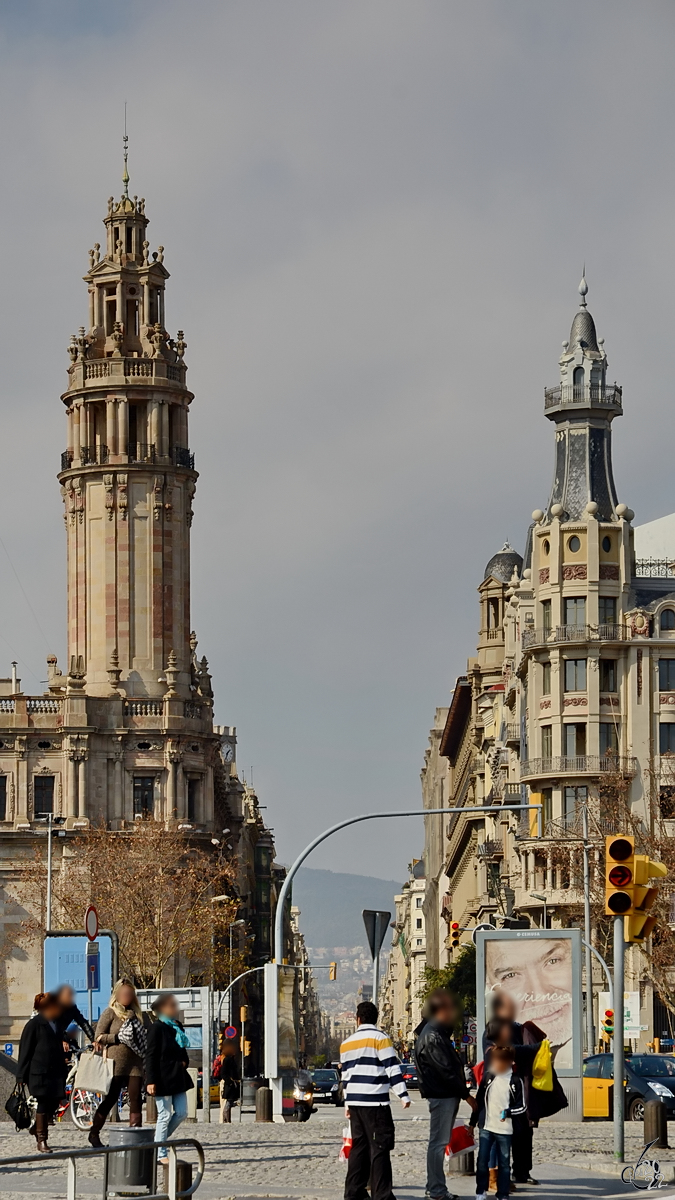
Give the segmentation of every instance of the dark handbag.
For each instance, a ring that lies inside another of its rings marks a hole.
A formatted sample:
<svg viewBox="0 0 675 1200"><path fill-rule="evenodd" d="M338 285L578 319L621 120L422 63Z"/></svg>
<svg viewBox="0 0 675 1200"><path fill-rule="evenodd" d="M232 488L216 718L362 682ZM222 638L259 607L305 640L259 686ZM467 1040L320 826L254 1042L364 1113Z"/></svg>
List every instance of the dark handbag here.
<svg viewBox="0 0 675 1200"><path fill-rule="evenodd" d="M28 1100L28 1092L25 1084L17 1082L5 1105L5 1109L11 1119L14 1123L17 1131L28 1129L32 1123L32 1115Z"/></svg>

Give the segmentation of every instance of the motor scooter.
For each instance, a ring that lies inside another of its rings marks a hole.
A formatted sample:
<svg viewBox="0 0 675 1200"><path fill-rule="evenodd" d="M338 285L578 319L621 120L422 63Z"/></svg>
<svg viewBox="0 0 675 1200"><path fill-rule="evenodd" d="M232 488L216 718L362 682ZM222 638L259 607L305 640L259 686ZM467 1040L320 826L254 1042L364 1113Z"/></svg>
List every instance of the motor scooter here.
<svg viewBox="0 0 675 1200"><path fill-rule="evenodd" d="M293 1093L294 1103L294 1114L297 1121L303 1122L308 1121L311 1115L317 1110L313 1103L313 1083L309 1071L299 1070L294 1081L294 1089Z"/></svg>

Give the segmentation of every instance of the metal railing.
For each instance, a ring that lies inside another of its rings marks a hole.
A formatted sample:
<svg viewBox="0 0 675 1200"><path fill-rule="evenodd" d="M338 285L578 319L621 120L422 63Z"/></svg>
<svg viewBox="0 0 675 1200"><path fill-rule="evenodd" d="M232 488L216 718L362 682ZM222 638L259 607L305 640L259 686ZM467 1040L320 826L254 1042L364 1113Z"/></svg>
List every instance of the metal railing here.
<svg viewBox="0 0 675 1200"><path fill-rule="evenodd" d="M141 1143L138 1147L126 1145L81 1149L58 1150L51 1153L47 1159L43 1153L0 1159L0 1170L26 1164L40 1164L41 1168L65 1160L67 1164L66 1200L78 1200L77 1187L77 1161L103 1157L104 1165L101 1196L103 1200L114 1194L109 1192L109 1175L108 1162L111 1155L129 1153L130 1149L140 1152L145 1151L152 1154L152 1193L141 1192L145 1200L177 1200L194 1194L203 1179L205 1168L205 1159L203 1147L195 1138L179 1138L169 1141ZM189 1189L178 1191L177 1186L177 1159L176 1150L180 1147L189 1147L198 1154L198 1174ZM157 1192L157 1161L156 1150L159 1146L168 1149L168 1192ZM92 1194L88 1185L87 1196Z"/></svg>
<svg viewBox="0 0 675 1200"><path fill-rule="evenodd" d="M490 858L503 856L504 851L503 842L500 840L493 839L477 845L477 853L480 858Z"/></svg>
<svg viewBox="0 0 675 1200"><path fill-rule="evenodd" d="M81 465L101 465L108 462L109 453L107 445L100 444L90 447L80 446L80 461Z"/></svg>
<svg viewBox="0 0 675 1200"><path fill-rule="evenodd" d="M619 773L626 776L633 775L637 772L637 759L633 757L580 755L575 756L563 756L531 759L521 762L520 767L521 778L563 774L590 774Z"/></svg>
<svg viewBox="0 0 675 1200"><path fill-rule="evenodd" d="M186 718L201 719L202 713L202 706L200 703L193 701L185 701L184 708L184 715Z"/></svg>
<svg viewBox="0 0 675 1200"><path fill-rule="evenodd" d="M127 455L130 462L145 462L154 463L156 455L155 448L155 444L135 442L129 442L127 448Z"/></svg>
<svg viewBox="0 0 675 1200"><path fill-rule="evenodd" d="M664 559L647 558L645 559L637 559L635 563L635 577L654 578L666 578L675 577L675 562Z"/></svg>
<svg viewBox="0 0 675 1200"><path fill-rule="evenodd" d="M629 632L626 627L617 623L604 623L597 625L561 625L554 628L530 628L523 630L522 641L523 650L538 646L575 642L582 643L586 642L623 641L628 640Z"/></svg>
<svg viewBox="0 0 675 1200"><path fill-rule="evenodd" d="M622 388L616 383L612 385L602 384L590 384L586 386L558 385L544 389L545 410L561 406L593 406L622 408Z"/></svg>
<svg viewBox="0 0 675 1200"><path fill-rule="evenodd" d="M172 458L175 466L194 469L195 455L187 448L174 446L172 450Z"/></svg>

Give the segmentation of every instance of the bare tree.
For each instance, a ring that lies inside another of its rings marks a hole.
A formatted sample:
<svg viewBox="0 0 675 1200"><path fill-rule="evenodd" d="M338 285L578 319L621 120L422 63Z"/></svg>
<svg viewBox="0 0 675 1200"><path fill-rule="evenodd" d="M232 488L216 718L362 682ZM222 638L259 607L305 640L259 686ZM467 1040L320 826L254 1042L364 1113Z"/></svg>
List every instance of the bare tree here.
<svg viewBox="0 0 675 1200"><path fill-rule="evenodd" d="M90 902L96 905L102 927L113 929L119 937L121 966L140 987L159 986L169 967L184 984L213 981L219 985L244 968L245 956L238 951L230 964L228 926L236 919L237 901L234 896L234 864L223 857L221 849L206 850L189 843L181 832L151 818L137 821L132 831L114 832L102 827L88 829L76 841L63 843L61 857L55 861L52 888L52 928L81 928L85 908ZM46 871L44 851L40 848L21 870L16 886L16 897L31 916L23 923L22 934L27 939L41 938L45 931ZM212 903L213 896L231 896L229 900Z"/></svg>

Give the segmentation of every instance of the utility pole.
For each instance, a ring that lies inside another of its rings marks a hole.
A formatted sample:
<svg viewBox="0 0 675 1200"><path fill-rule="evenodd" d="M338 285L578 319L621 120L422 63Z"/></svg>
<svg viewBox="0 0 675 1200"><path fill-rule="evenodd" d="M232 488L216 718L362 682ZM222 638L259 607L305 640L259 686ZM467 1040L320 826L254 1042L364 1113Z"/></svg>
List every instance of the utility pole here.
<svg viewBox="0 0 675 1200"><path fill-rule="evenodd" d="M624 916L614 916L614 1028L613 1051L613 1112L614 1134L614 1159L619 1162L624 1162L624 1123L625 1119L624 1072Z"/></svg>
<svg viewBox="0 0 675 1200"><path fill-rule="evenodd" d="M591 938L590 879L588 807L587 800L582 807L583 833L584 906L584 934L585 956L586 990L586 1051L589 1055L594 1052L595 1042L593 1011L592 943Z"/></svg>

